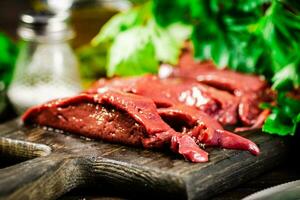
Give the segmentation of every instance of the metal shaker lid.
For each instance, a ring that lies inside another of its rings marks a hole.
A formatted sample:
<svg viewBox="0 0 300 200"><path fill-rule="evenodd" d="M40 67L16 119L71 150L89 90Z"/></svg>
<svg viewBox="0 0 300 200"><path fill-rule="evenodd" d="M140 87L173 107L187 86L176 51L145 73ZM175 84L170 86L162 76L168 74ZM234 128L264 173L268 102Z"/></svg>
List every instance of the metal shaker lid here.
<svg viewBox="0 0 300 200"><path fill-rule="evenodd" d="M22 14L20 18L20 25L18 29L18 33L21 38L25 40L31 40L49 42L64 40L71 39L74 35L73 31L69 25L69 21L70 15L66 12L61 13L43 12L27 12L29 13Z"/></svg>

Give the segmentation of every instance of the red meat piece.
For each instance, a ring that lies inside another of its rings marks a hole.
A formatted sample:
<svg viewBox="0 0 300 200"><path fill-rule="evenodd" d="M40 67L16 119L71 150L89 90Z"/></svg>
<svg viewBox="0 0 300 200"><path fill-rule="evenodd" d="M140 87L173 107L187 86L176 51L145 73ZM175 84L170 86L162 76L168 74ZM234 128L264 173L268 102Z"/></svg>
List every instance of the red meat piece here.
<svg viewBox="0 0 300 200"><path fill-rule="evenodd" d="M107 89L116 89L122 91L136 94L151 98L158 107L166 107L173 106L177 104L183 104L197 108L217 120L224 125L233 125L237 123L237 119L238 99L226 91L222 91L195 81L191 80L176 78L160 79L156 76L147 75L147 76L128 78L116 78L109 80L105 79L101 79L94 84L90 89L84 92L92 94L100 92Z"/></svg>
<svg viewBox="0 0 300 200"><path fill-rule="evenodd" d="M172 147L174 151L179 153L188 159L194 162L204 162L208 161L208 154L197 145L194 140L190 138L188 143L184 144L188 136L183 140L180 139L183 135L175 131L166 123L160 117L152 100L144 97L131 94L124 93L117 91L109 91L95 95L88 95L84 94L70 98L55 100L45 104L31 108L22 117L25 124L36 124L55 128L92 138L98 138L106 141L119 143L136 146L142 146L145 148L161 148L166 145L175 146L184 146L185 151L179 151ZM172 139L174 137L179 139Z"/></svg>
<svg viewBox="0 0 300 200"><path fill-rule="evenodd" d="M235 95L239 99L238 108L238 116L242 123L246 126L250 126L254 128L262 128L257 126L258 124L257 119L262 116L268 117L266 115L261 115L262 110L259 107L260 102L265 101L271 101L270 97L264 98L266 97L265 93L268 93L268 90L266 82L258 76L243 74L226 69L217 69L215 65L211 61L199 62L195 61L193 57L192 53L189 49L183 50L183 52L179 61L178 67L174 68L172 72L170 72L170 76L175 77L187 78L195 80L199 82L224 90L228 91Z"/></svg>
<svg viewBox="0 0 300 200"><path fill-rule="evenodd" d="M251 141L224 130L217 122L204 113L190 107L182 105L178 105L166 108L161 108L157 109L153 101L148 98L136 95L113 90L107 90L94 95L84 94L70 98L52 101L43 105L34 107L28 110L22 117L23 121L28 124L38 124L44 126L48 126L71 132L89 137L103 139L103 140L148 148L160 148L168 144L173 151L181 154L187 159L193 162L204 162L208 160L208 154L196 144L203 143L209 146L220 146L226 148L230 148L247 150L256 155L259 153L258 147ZM170 127L175 119L185 123L180 126L176 126ZM179 129L176 132L173 128Z"/></svg>

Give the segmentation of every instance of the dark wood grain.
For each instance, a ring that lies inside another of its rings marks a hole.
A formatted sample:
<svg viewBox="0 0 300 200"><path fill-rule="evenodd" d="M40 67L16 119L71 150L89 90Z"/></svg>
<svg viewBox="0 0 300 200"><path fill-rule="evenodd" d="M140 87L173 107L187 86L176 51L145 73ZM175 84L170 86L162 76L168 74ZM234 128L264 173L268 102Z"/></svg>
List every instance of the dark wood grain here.
<svg viewBox="0 0 300 200"><path fill-rule="evenodd" d="M160 197L178 199L206 199L216 194L234 187L277 165L281 162L287 150L287 146L281 138L258 133L245 133L244 135L257 143L260 147L262 153L257 158L244 151L217 149L207 149L210 153L210 162L198 164L188 162L166 150L162 152L146 150L101 142L79 137L69 134L61 133L57 131L30 127L23 127L18 120L0 126L0 154L7 154L18 157L35 158L0 170L0 199L54 199L74 188L95 184L111 186L121 190L125 188L129 192L137 194L147 194L148 198Z"/></svg>

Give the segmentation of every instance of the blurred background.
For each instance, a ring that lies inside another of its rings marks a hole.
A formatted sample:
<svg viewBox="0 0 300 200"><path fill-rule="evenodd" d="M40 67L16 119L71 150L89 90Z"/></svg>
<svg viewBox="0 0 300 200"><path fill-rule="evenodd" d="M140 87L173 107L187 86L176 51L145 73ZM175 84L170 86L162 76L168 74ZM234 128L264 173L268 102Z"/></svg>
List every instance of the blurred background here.
<svg viewBox="0 0 300 200"><path fill-rule="evenodd" d="M21 0L23 1L17 0L12 0L8 1L0 1L0 31L8 35L13 39L16 41L17 39L17 35L16 30L18 23L20 14L26 10L30 9L31 5L29 0Z"/></svg>
<svg viewBox="0 0 300 200"><path fill-rule="evenodd" d="M73 41L75 47L79 47L81 45L89 42L91 38L95 36L99 32L99 28L113 15L121 10L129 9L132 5L131 1L121 0L106 1L104 0L75 0L72 9L71 7L72 17L72 21L77 34L77 38ZM39 0L11 0L7 1L0 1L0 31L8 35L16 41L18 37L16 32L19 22L19 18L21 14L25 11L30 10L40 10L47 9L47 7L51 1ZM58 4L65 1L58 1L52 0L53 4ZM80 32L80 31L84 30L84 33Z"/></svg>
<svg viewBox="0 0 300 200"><path fill-rule="evenodd" d="M129 9L134 3L126 0L115 0L111 1L105 0L17 0L10 0L8 1L0 1L0 48L1 52L5 52L0 55L0 122L6 121L16 116L24 111L24 109L19 109L20 104L24 103L26 98L30 93L29 88L21 88L24 94L20 94L20 90L17 91L15 86L20 79L25 79L22 77L17 77L13 78L14 71L19 71L19 75L25 73L22 69L27 69L32 68L34 60L29 63L30 58L39 56L31 54L33 50L28 50L29 46L36 42L34 41L27 41L27 48L22 43L22 38L18 35L17 31L20 26L20 16L27 11L42 12L48 11L55 12L66 12L70 13L70 29L74 30L75 36L66 43L70 44L72 52L68 54L74 54L77 64L73 67L78 68L80 79L80 89L84 88L98 78L105 75L106 46L91 47L90 43L91 39L96 36L103 24L109 20L112 16L120 11ZM17 57L20 54L28 54L25 60L19 61ZM47 73L59 77L57 74L58 72L48 70ZM65 51L61 50L61 57L69 57ZM48 100L42 97L35 102ZM31 92L35 93L37 91L32 89L32 84L30 82ZM17 61L20 69L15 70ZM33 102L32 95L27 100ZM35 46L35 52L41 47ZM47 92L46 96L49 96L49 88L47 88ZM58 54L57 50L58 46L56 46L54 51ZM39 74L42 67L38 66ZM63 67L57 66L60 70L61 72ZM52 97L65 97L63 95ZM43 58L37 58L38 62ZM70 77L70 79L76 79L76 77ZM64 66L69 60L64 62ZM26 85L23 81L21 85ZM43 90L40 86L38 90ZM64 89L61 93L66 93ZM64 81L68 78L63 77ZM54 61L58 59L53 57ZM20 99L24 100L22 103ZM28 107L32 105L25 105Z"/></svg>

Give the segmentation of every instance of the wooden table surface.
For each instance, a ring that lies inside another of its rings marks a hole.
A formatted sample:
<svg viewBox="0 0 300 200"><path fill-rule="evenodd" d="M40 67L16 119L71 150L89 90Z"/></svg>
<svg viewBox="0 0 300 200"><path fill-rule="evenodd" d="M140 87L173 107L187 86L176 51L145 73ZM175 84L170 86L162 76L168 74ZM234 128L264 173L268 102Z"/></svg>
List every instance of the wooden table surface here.
<svg viewBox="0 0 300 200"><path fill-rule="evenodd" d="M299 171L300 164L294 161L287 161L287 163L281 165L276 167L272 170L257 177L257 178L250 181L242 185L241 185L234 189L220 194L211 199L213 200L233 200L240 199L244 197L260 190L280 184L295 180L300 179L300 169ZM121 194L117 194L112 191L107 191L106 193L100 192L101 188L94 187L96 188L85 188L78 190L72 191L65 195L60 198L60 200L67 200L76 199L80 200L84 199L89 200L116 200L135 199L134 196L130 197ZM293 159L289 155L288 159Z"/></svg>
<svg viewBox="0 0 300 200"><path fill-rule="evenodd" d="M229 191L220 194L212 198L214 200L233 200L240 199L250 194L263 189L276 185L299 179L300 179L300 162L298 161L299 155L296 153L299 152L300 142L299 144L300 138L292 138L290 143L292 148L290 152L286 157L286 161L278 166L274 166L274 169L271 170L246 183L239 186ZM118 192L114 192L115 188L111 188L110 190L103 191L102 188L99 188L95 185L94 187L84 188L77 189L70 192L58 199L63 200L70 200L76 199L81 200L85 199L96 200L116 200L135 199L139 199L140 197L133 194L129 196L125 194ZM6 167L17 163L19 161L12 160L8 160L0 156L0 168Z"/></svg>
<svg viewBox="0 0 300 200"><path fill-rule="evenodd" d="M300 151L300 138L291 138L291 149L290 154L287 154L286 161L278 166L274 166L274 169L271 170L246 183L239 186L229 191L220 194L212 198L214 200L233 200L240 199L260 190L280 184L295 180L300 179L300 167L299 156L298 152ZM126 196L126 195L114 192L114 188L109 191L103 192L102 189L96 187L90 188L83 188L72 191L65 195L60 198L60 200L67 200L76 199L80 200L84 199L89 200L116 200L135 199L140 198L133 195L131 196Z"/></svg>
<svg viewBox="0 0 300 200"><path fill-rule="evenodd" d="M165 196L180 199L186 197L190 199L197 199L201 197L207 199L231 188L254 178L260 173L268 171L273 167L273 163L279 164L284 162L285 155L289 153L290 142L280 138L256 132L243 133L260 146L261 152L260 156L256 157L246 152L214 148L207 150L211 153L210 162L197 165L193 165L170 154L151 151L147 151L91 140L84 140L76 135L57 133L46 129L22 126L19 120L15 120L0 126L0 135L4 137L1 141L0 158L0 163L7 166L10 160L16 158L22 158L28 160L10 168L4 168L0 170L0 189L2 197L24 199L20 194L38 199L42 196L49 199L61 197L60 199L90 199L107 196L116 196L120 198L141 199L142 194L150 199L155 196L159 198ZM239 192L239 188L221 195L219 199L238 199L238 195L245 196L253 191L244 189L248 187L246 183ZM40 149L44 149L35 152L44 152L45 157L34 158L42 154L35 154L33 149ZM249 186L257 190L258 181ZM75 191L64 194L71 189L81 187ZM279 177L272 174L271 177Z"/></svg>
<svg viewBox="0 0 300 200"><path fill-rule="evenodd" d="M299 156L298 152L300 151L300 137L295 138L291 138L290 145L291 143L291 148L290 152L287 156L285 162L277 166L274 166L274 169L260 175L256 178L229 191L220 194L212 198L214 200L233 200L240 199L260 190L280 184L295 180L300 179L300 167ZM114 187L109 191L103 192L102 189L95 187L89 188L83 188L71 191L60 198L60 200L67 200L76 199L80 200L84 199L89 200L116 200L135 199L140 198L133 195L131 196L114 192Z"/></svg>

